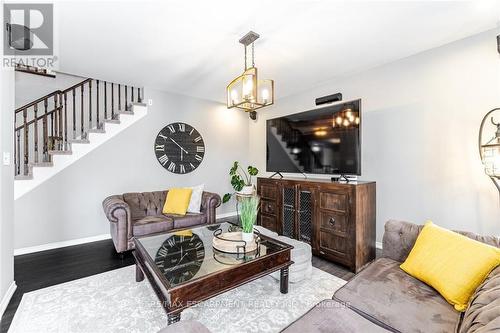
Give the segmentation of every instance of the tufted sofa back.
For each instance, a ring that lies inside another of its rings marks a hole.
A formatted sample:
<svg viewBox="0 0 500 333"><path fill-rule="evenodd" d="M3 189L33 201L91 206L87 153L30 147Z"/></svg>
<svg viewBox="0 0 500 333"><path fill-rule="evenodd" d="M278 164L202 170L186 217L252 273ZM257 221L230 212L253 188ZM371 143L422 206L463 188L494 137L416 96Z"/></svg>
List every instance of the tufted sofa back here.
<svg viewBox="0 0 500 333"><path fill-rule="evenodd" d="M164 205L166 197L168 190L164 191L160 191L139 193L127 193L123 194L123 200L128 204L130 208L131 216L132 220L143 218L147 216L152 216L161 215Z"/></svg>
<svg viewBox="0 0 500 333"><path fill-rule="evenodd" d="M387 257L396 261L403 262L405 261L414 245L419 234L423 227L423 225L419 225L408 222L393 220L388 220L385 225L385 231L383 237L383 245L382 256ZM496 247L500 247L500 238L495 236L483 236L471 232L457 231L456 232L477 241Z"/></svg>

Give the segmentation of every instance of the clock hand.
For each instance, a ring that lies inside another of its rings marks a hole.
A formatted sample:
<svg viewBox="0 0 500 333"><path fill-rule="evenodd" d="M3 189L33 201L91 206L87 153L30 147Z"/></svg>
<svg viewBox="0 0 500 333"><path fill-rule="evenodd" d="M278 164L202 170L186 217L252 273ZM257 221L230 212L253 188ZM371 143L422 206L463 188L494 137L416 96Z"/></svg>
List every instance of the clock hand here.
<svg viewBox="0 0 500 333"><path fill-rule="evenodd" d="M169 139L175 144L183 151L187 154L188 154L188 151L187 151L174 140L171 138Z"/></svg>

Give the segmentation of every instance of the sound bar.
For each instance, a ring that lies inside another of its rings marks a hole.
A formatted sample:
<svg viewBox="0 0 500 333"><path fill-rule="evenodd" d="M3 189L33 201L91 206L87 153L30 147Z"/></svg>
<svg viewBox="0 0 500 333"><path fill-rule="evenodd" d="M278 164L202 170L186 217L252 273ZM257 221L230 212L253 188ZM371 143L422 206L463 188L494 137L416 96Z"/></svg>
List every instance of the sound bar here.
<svg viewBox="0 0 500 333"><path fill-rule="evenodd" d="M331 103L339 101L342 101L342 95L341 93L337 93L335 94L334 94L322 97L316 98L315 103L316 105L320 105L324 104Z"/></svg>

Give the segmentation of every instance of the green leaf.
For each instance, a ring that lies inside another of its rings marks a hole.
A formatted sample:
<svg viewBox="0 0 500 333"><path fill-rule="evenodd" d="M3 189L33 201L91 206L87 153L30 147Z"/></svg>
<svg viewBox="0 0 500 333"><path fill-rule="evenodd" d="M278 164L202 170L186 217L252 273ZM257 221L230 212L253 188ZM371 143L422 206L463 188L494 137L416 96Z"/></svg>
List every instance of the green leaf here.
<svg viewBox="0 0 500 333"><path fill-rule="evenodd" d="M230 175L232 176L236 174L238 167L238 163L236 160L233 164L233 165L230 170Z"/></svg>
<svg viewBox="0 0 500 333"><path fill-rule="evenodd" d="M239 189L238 189L240 185L241 181L240 175L236 174L231 177L231 184L233 188L237 191L241 190Z"/></svg>
<svg viewBox="0 0 500 333"><path fill-rule="evenodd" d="M230 193L226 193L225 195L224 193L223 199L223 203L224 203L228 202L231 198L232 195Z"/></svg>
<svg viewBox="0 0 500 333"><path fill-rule="evenodd" d="M252 166L248 166L248 172L250 176L256 176L258 173L258 169Z"/></svg>

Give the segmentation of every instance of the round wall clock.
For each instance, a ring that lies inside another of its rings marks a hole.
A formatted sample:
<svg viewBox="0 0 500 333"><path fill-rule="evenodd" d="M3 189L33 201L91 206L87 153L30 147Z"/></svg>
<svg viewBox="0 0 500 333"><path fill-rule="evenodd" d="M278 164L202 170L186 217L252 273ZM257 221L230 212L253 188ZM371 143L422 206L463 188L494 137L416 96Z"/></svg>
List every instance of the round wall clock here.
<svg viewBox="0 0 500 333"><path fill-rule="evenodd" d="M155 263L156 265L169 281L171 285L176 285L187 281L193 278L199 270L205 258L205 251L203 241L195 234L190 236L174 235L168 238L161 246L158 250L155 257Z"/></svg>
<svg viewBox="0 0 500 333"><path fill-rule="evenodd" d="M188 173L196 169L201 163L204 157L205 151L205 147L203 139L199 132L192 126L185 123L177 122L165 126L158 134L155 140L154 148L156 157L158 161L164 168L173 173L182 174Z"/></svg>

